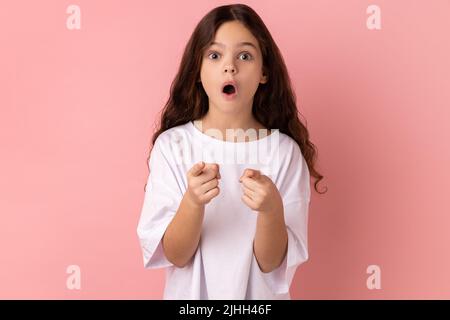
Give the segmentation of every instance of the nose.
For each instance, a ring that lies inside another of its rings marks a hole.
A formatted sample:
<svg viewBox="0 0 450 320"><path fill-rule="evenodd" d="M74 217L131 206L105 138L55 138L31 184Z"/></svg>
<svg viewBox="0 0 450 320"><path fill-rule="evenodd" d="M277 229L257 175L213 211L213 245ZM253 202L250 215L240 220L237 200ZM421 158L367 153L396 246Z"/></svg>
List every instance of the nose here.
<svg viewBox="0 0 450 320"><path fill-rule="evenodd" d="M226 73L230 73L232 74L236 73L236 68L234 66L230 65L226 65L224 69L225 74Z"/></svg>

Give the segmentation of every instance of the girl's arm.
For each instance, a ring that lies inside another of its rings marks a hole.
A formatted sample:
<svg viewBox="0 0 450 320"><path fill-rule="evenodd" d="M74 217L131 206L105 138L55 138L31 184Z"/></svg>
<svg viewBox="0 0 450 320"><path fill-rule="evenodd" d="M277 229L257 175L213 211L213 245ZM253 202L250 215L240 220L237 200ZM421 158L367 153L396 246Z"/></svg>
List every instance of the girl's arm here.
<svg viewBox="0 0 450 320"><path fill-rule="evenodd" d="M288 235L284 218L284 209L282 197L276 186L269 177L261 174L259 170L250 169L246 169L239 180L242 184L244 193L242 200L252 209L258 212L256 231L253 243L253 251L256 259L261 270L265 273L271 272L281 265L287 252L288 239Z"/></svg>
<svg viewBox="0 0 450 320"><path fill-rule="evenodd" d="M277 206L277 209L272 212L258 212L256 232L253 245L254 253L257 261L261 270L265 273L271 272L281 265L286 254L287 248L288 236L284 219L283 206Z"/></svg>
<svg viewBox="0 0 450 320"><path fill-rule="evenodd" d="M197 248L200 238L204 213L204 205L200 205L192 201L189 197L187 193L185 193L176 214L167 228L162 240L164 252L168 260L176 266L182 268L187 264L194 254Z"/></svg>
<svg viewBox="0 0 450 320"><path fill-rule="evenodd" d="M176 266L182 268L187 264L195 253L199 243L202 227L205 205L220 193L218 185L220 177L219 168L217 164L207 164L202 161L193 166L187 173L188 187L181 201L178 209L174 217L168 226L162 240L164 252L168 260Z"/></svg>

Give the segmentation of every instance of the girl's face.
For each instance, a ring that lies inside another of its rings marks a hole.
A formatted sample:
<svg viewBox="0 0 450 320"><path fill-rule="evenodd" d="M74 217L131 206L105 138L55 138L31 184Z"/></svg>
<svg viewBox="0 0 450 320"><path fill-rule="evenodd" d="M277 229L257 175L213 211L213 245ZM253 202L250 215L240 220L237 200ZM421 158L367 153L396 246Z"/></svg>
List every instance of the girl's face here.
<svg viewBox="0 0 450 320"><path fill-rule="evenodd" d="M216 32L214 40L212 45L206 49L202 57L202 61L200 73L200 79L204 89L209 98L209 104L221 109L224 112L237 112L242 111L242 108L251 108L254 95L260 83L267 83L267 77L262 73L263 61L258 41L246 27L241 23L237 21L230 21L222 24ZM230 95L225 94L222 90L226 81L235 81L235 93Z"/></svg>

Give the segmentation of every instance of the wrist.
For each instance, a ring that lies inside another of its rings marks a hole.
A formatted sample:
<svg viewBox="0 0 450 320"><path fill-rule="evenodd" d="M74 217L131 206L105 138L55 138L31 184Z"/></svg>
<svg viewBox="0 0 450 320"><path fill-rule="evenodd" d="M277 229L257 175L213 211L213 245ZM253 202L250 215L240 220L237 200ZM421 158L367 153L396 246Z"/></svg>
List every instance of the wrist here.
<svg viewBox="0 0 450 320"><path fill-rule="evenodd" d="M284 220L284 209L282 203L277 205L276 205L272 208L270 210L258 211L258 219L261 219L265 221L270 224L275 222L278 221Z"/></svg>
<svg viewBox="0 0 450 320"><path fill-rule="evenodd" d="M200 211L204 209L204 205L200 203L198 203L191 197L189 192L186 192L184 198L184 199L187 204L191 209L196 211Z"/></svg>
<svg viewBox="0 0 450 320"><path fill-rule="evenodd" d="M262 210L258 212L264 215L273 217L278 216L283 213L283 203L281 197L279 197L279 198L272 202L272 207L266 210Z"/></svg>

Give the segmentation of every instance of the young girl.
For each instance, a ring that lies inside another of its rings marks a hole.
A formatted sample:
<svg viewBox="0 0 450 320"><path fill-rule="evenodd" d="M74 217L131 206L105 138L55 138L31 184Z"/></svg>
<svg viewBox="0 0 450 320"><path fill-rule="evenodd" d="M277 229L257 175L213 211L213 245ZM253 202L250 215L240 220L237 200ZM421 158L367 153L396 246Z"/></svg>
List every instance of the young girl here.
<svg viewBox="0 0 450 320"><path fill-rule="evenodd" d="M186 47L178 73L171 87L171 94L162 114L160 129L153 136L153 146L148 161L150 169L143 206L137 230L143 252L145 268L167 268L164 299L290 299L289 289L297 267L308 259L307 235L308 213L310 198L310 174L316 178L315 186L323 178L314 168L316 152L305 126L300 122L293 92L282 56L261 18L249 6L238 4L218 7L209 12L197 25Z"/></svg>

